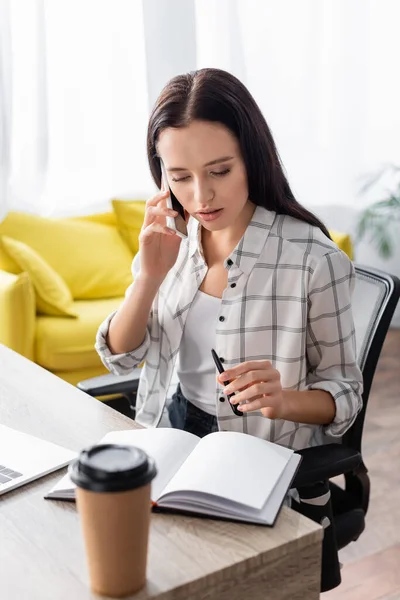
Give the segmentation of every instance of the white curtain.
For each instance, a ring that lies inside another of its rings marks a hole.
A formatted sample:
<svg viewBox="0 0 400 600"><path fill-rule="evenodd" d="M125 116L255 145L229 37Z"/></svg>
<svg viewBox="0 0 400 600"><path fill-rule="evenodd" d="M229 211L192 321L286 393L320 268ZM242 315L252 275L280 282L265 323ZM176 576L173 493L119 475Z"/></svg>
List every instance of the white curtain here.
<svg viewBox="0 0 400 600"><path fill-rule="evenodd" d="M0 0L1 61L3 76L0 80L1 185L0 211L4 213L10 208L48 215L75 214L105 207L108 200L116 196L145 196L151 186L145 148L146 124L148 113L147 82L142 7L141 0L17 0Z"/></svg>
<svg viewBox="0 0 400 600"><path fill-rule="evenodd" d="M9 64L10 52L10 19L8 3L0 2L0 221L7 211L6 204L8 193L10 162L9 150L10 146L11 97L10 99L11 77L11 69Z"/></svg>
<svg viewBox="0 0 400 600"><path fill-rule="evenodd" d="M245 82L259 104L271 128L295 193L300 201L309 206L362 205L367 199L358 195L362 177L386 162L399 162L400 116L400 85L397 73L400 2L392 0L213 0L0 0L0 217L6 206L48 215L94 211L114 196L148 196L154 189L147 166L145 139L149 109L164 83L175 74L205 66L226 68Z"/></svg>

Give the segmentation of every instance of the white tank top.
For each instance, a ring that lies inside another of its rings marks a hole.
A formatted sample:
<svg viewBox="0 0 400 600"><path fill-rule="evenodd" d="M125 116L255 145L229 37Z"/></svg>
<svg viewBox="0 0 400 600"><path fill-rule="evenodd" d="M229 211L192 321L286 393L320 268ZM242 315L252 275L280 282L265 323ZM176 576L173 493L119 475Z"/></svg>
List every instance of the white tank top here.
<svg viewBox="0 0 400 600"><path fill-rule="evenodd" d="M212 415L216 415L216 380L217 370L210 351L214 346L217 321L220 312L222 300L204 293L199 290L195 297L187 317L177 362L177 374L180 382L183 395L193 404L204 411Z"/></svg>

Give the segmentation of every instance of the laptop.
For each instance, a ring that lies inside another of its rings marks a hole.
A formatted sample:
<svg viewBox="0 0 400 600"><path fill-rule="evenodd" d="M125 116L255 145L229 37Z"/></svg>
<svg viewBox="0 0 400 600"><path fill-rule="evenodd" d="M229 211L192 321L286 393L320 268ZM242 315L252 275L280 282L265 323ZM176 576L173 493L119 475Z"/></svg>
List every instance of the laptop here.
<svg viewBox="0 0 400 600"><path fill-rule="evenodd" d="M0 424L0 495L66 466L76 457L77 453L57 445L21 432Z"/></svg>

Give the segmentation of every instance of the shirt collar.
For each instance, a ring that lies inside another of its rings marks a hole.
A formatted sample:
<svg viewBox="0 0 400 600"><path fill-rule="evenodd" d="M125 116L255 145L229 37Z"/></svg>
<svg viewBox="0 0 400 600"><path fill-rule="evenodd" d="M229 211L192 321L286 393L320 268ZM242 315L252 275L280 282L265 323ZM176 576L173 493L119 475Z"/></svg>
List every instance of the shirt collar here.
<svg viewBox="0 0 400 600"><path fill-rule="evenodd" d="M260 255L264 247L273 224L276 214L274 211L270 211L260 206L256 206L253 216L244 234L231 254L225 261L225 267L229 266L227 261L231 261L243 272L249 274ZM199 222L191 216L188 224L189 254L191 258L197 253L202 257L201 238L201 227Z"/></svg>

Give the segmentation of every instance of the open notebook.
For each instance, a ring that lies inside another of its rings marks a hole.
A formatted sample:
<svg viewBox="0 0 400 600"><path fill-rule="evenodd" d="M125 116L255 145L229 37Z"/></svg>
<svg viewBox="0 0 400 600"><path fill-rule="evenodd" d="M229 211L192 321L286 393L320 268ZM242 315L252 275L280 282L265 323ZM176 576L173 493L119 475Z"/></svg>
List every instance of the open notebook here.
<svg viewBox="0 0 400 600"><path fill-rule="evenodd" d="M117 431L107 434L100 442L134 445L142 449L155 459L158 473L152 484L152 495L153 509L179 511L268 525L273 525L302 457L289 449L253 436L234 432L218 432L210 434L201 439L185 431L169 428L146 429ZM48 492L44 498L74 500L74 485L67 475Z"/></svg>

